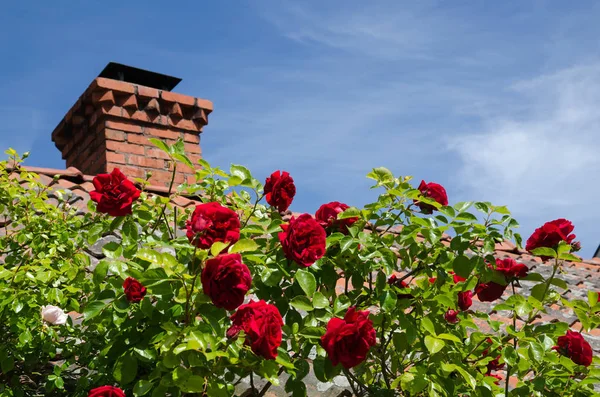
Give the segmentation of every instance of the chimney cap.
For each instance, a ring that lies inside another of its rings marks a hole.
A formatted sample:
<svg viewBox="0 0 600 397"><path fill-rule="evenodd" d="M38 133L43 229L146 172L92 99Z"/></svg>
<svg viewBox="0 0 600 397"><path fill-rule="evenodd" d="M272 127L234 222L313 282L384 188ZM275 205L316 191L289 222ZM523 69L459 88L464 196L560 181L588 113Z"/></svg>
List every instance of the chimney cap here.
<svg viewBox="0 0 600 397"><path fill-rule="evenodd" d="M128 82L134 84L141 85L166 91L171 91L183 79L137 68L114 62L109 62L98 77L108 78L110 79Z"/></svg>

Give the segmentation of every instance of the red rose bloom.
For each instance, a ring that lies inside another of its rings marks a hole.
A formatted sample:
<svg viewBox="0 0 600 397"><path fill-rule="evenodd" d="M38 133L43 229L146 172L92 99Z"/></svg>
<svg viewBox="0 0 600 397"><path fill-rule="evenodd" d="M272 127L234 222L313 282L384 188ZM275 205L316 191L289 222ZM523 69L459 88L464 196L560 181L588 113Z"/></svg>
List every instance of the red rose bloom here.
<svg viewBox="0 0 600 397"><path fill-rule="evenodd" d="M492 372L490 371L496 371L500 370L504 368L504 364L501 364L499 361L501 355L498 355L497 357L489 362L488 361L487 368L487 373L488 375Z"/></svg>
<svg viewBox="0 0 600 397"><path fill-rule="evenodd" d="M327 325L327 331L321 338L321 344L327 353L329 359L335 367L340 362L344 368L348 369L356 366L364 361L371 347L376 344L376 332L371 321L368 317L369 311L357 311L355 307L350 307L345 315L344 319L336 318L332 318Z"/></svg>
<svg viewBox="0 0 600 397"><path fill-rule="evenodd" d="M348 228L352 226L359 218L355 217L337 220L337 215L350 207L346 204L334 201L320 206L315 215L316 220L320 223L323 228L329 231L336 230L347 235L348 231Z"/></svg>
<svg viewBox="0 0 600 397"><path fill-rule="evenodd" d="M296 188L293 180L288 172L277 170L268 177L265 182L264 191L267 203L272 206L277 208L280 213L287 210L291 204L296 193Z"/></svg>
<svg viewBox="0 0 600 397"><path fill-rule="evenodd" d="M469 309L472 304L472 298L473 292L471 291L466 291L462 292L458 292L458 306L459 307L461 311L465 311Z"/></svg>
<svg viewBox="0 0 600 397"><path fill-rule="evenodd" d="M100 386L102 387L95 388L89 391L88 397L125 397L124 391L119 388L111 386Z"/></svg>
<svg viewBox="0 0 600 397"><path fill-rule="evenodd" d="M231 316L232 325L227 332L227 337L232 338L236 337L240 331L244 331L246 338L246 343L251 346L252 351L257 355L269 359L275 359L277 356L277 349L280 345L282 340L282 332L283 320L276 306L266 303L263 299L257 302L253 301L239 307L237 311Z"/></svg>
<svg viewBox="0 0 600 397"><path fill-rule="evenodd" d="M572 243L576 236L570 233L574 230L573 224L569 221L565 219L558 219L546 223L534 231L527 241L526 246L526 250L531 252L533 250L537 248L544 247L555 249L562 240L570 244ZM550 258L548 257L542 257L545 260Z"/></svg>
<svg viewBox="0 0 600 397"><path fill-rule="evenodd" d="M431 198L441 205L446 206L448 205L448 199L446 191L443 186L433 182L427 183L423 180L422 181L418 188L422 195L425 197ZM423 213L427 214L431 214L436 208L432 205L420 202L418 200L414 200L415 204L420 208Z"/></svg>
<svg viewBox="0 0 600 397"><path fill-rule="evenodd" d="M204 249L210 248L214 242L234 243L238 241L240 236L240 222L237 213L230 209L216 202L211 202L197 205L190 219L186 223L187 232L186 234L190 242L199 248Z"/></svg>
<svg viewBox="0 0 600 397"><path fill-rule="evenodd" d="M580 333L568 330L565 335L558 338L557 341L557 346L552 347L561 354L568 357L577 364L587 366L591 365L593 357L592 349L590 345L583 337Z"/></svg>
<svg viewBox="0 0 600 397"><path fill-rule="evenodd" d="M135 278L129 277L123 283L124 292L126 296L128 301L133 302L140 302L146 294L146 288L138 281Z"/></svg>
<svg viewBox="0 0 600 397"><path fill-rule="evenodd" d="M526 265L517 262L511 258L507 258L505 259L496 259L496 270L504 274L509 283L512 279L526 277L528 273L528 269Z"/></svg>
<svg viewBox="0 0 600 397"><path fill-rule="evenodd" d="M138 199L140 195L140 191L127 178L117 167L109 174L99 174L93 178L93 183L95 190L90 192L90 199L97 203L97 211L112 216L125 216L132 213L132 203Z"/></svg>
<svg viewBox="0 0 600 397"><path fill-rule="evenodd" d="M283 232L278 233L278 237L282 245L283 250L287 259L292 260L302 266L308 267L325 254L326 248L326 233L319 223L308 214L301 214L298 218L292 217L288 224L281 225Z"/></svg>
<svg viewBox="0 0 600 397"><path fill-rule="evenodd" d="M454 284L455 283L457 283L466 281L466 278L460 276L456 274L452 271L449 271L449 275L450 273L453 277Z"/></svg>
<svg viewBox="0 0 600 397"><path fill-rule="evenodd" d="M408 284L403 281L399 279L398 279L396 275L393 275L389 277L387 282L389 286L394 286L398 288L403 289L409 288ZM409 294L398 294L397 297L399 299L409 299L413 298L413 294L407 293Z"/></svg>
<svg viewBox="0 0 600 397"><path fill-rule="evenodd" d="M454 324L458 322L459 321L458 316L457 318L459 312L452 309L450 309L445 313L444 317L448 323Z"/></svg>
<svg viewBox="0 0 600 397"><path fill-rule="evenodd" d="M247 266L242 263L242 258L239 253L220 255L206 261L205 267L202 271L201 277L204 293L210 297L215 306L229 310L234 310L243 303L245 295L250 288L252 280L251 274Z"/></svg>
<svg viewBox="0 0 600 397"><path fill-rule="evenodd" d="M431 277L428 279L429 283L434 284L436 282L437 278L435 277Z"/></svg>
<svg viewBox="0 0 600 397"><path fill-rule="evenodd" d="M491 281L487 283L480 283L476 286L475 291L479 300L482 302L492 302L496 300L501 297L508 285L502 285Z"/></svg>

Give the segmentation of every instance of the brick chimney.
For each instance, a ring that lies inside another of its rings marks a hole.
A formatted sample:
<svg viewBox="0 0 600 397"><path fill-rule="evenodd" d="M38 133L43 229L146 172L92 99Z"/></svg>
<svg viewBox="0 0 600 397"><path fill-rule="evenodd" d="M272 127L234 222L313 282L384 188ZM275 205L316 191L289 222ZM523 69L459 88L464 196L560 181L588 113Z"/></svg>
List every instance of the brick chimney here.
<svg viewBox="0 0 600 397"><path fill-rule="evenodd" d="M67 167L74 167L88 175L109 172L118 167L130 178L144 178L148 171L152 173L150 180L152 185L168 186L171 175L166 155L149 142L148 138L159 138L172 145L179 137L184 140L186 154L195 165L201 157L200 136L203 127L209 122L207 116L214 109L211 101L170 92L181 79L110 62L100 75L89 86L53 131L52 139L66 161ZM179 162L175 183L194 182L194 171Z"/></svg>

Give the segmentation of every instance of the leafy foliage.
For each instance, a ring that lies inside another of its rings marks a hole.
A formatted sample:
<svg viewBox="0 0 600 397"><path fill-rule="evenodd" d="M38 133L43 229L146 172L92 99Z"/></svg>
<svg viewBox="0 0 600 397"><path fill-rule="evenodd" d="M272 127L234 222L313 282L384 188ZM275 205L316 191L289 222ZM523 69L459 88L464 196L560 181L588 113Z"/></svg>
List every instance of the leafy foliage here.
<svg viewBox="0 0 600 397"><path fill-rule="evenodd" d="M448 309L457 310L457 292L474 289L477 283L498 280L488 263L494 263L494 245L506 239L522 241L513 230L518 225L505 207L479 202L442 206L418 193L408 177L396 177L382 166L368 173L381 193L375 202L343 212L338 218L358 217L346 235L336 231L327 237L327 254L307 269L285 259L277 236L284 221L277 211L262 204L263 186L244 166L232 165L228 173L201 160L196 183L173 188L171 195L201 195L204 201L215 201L241 214L241 239L235 244L216 243L208 250L194 248L182 232L191 213L174 209L168 198L142 192L130 216L113 218L91 211L82 214L71 203L71 192L41 184L38 176L17 166L24 160L9 149L9 160L0 163L0 212L4 225L0 243L2 262L0 266L0 396L51 395L85 396L92 387L115 383L130 396L234 395L234 382L253 373L277 385L282 371L290 375L284 389L295 397L307 394L303 381L311 366L318 380L327 381L340 374L347 376L355 394L379 396L501 396L505 389L489 376L488 365L495 356L517 382L510 396L593 396L593 385L600 382L600 358L586 368L551 349L568 328L567 323L536 324L533 319L553 303L573 309L586 332L600 325L600 305L597 292L590 292L588 301L562 299L554 287L565 288L554 276L564 260L573 259L567 248L539 250L536 254L554 257L554 274L548 279L531 272L527 279L536 283L529 298L516 294L494 308L510 312L512 325L504 327L483 312L463 311L455 325L443 319ZM256 356L244 342L244 335L227 338L231 312L215 307L203 292L200 275L205 261L223 252L240 253L253 276L251 294L275 305L284 318L283 337L276 361ZM331 318L343 316L351 305L369 311L378 340L363 363L349 370L332 364L319 342ZM39 315L43 305L55 305L72 314L65 326L44 323ZM127 301L122 285L127 276L135 278L147 288L147 295L137 304ZM119 237L101 247L105 258L93 267L87 250L108 235ZM191 165L181 148L154 142L170 156L173 168L178 161ZM413 203L417 199L438 209L431 215L421 214ZM393 273L403 274L406 289L386 283ZM449 243L441 238L446 232L455 236ZM452 273L466 279L455 284Z"/></svg>

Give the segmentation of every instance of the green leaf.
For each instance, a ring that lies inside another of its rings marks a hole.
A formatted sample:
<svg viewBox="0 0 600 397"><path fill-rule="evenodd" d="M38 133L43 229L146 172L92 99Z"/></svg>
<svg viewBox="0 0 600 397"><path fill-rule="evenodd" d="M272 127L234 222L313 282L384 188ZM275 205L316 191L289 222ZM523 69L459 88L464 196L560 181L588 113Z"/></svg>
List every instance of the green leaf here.
<svg viewBox="0 0 600 397"><path fill-rule="evenodd" d="M460 373L467 382L467 383L474 391L477 385L476 379L468 372L468 371L461 367L460 366L456 366L456 370Z"/></svg>
<svg viewBox="0 0 600 397"><path fill-rule="evenodd" d="M153 385L153 383L149 381L145 380L139 380L135 385L133 389L133 392L134 396L142 396L146 394L152 389Z"/></svg>
<svg viewBox="0 0 600 397"><path fill-rule="evenodd" d="M296 281L300 286L304 292L308 297L312 297L316 290L316 280L313 274L306 270L298 270L294 277Z"/></svg>
<svg viewBox="0 0 600 397"><path fill-rule="evenodd" d="M313 306L308 297L304 296L296 296L290 301L290 305L298 310L311 311L313 310Z"/></svg>
<svg viewBox="0 0 600 397"><path fill-rule="evenodd" d="M148 262L153 263L160 263L162 258L161 254L159 252L146 248L142 248L137 251L135 255L136 257Z"/></svg>
<svg viewBox="0 0 600 397"><path fill-rule="evenodd" d="M546 290L546 284L544 283L540 283L531 288L531 296L541 302L543 302L544 295L543 297L543 295Z"/></svg>
<svg viewBox="0 0 600 397"><path fill-rule="evenodd" d="M381 307L383 311L388 312L392 311L396 307L397 299L397 295L395 292L388 290L387 289L381 297Z"/></svg>
<svg viewBox="0 0 600 397"><path fill-rule="evenodd" d="M133 356L129 355L125 355L120 358L116 363L113 372L113 377L121 384L125 385L133 381L137 374L137 369L138 365L137 359Z"/></svg>
<svg viewBox="0 0 600 397"><path fill-rule="evenodd" d="M130 216L124 223L122 227L122 232L124 239L128 244L137 243L138 241L138 229L136 224Z"/></svg>
<svg viewBox="0 0 600 397"><path fill-rule="evenodd" d="M318 291L314 293L313 299L313 304L314 308L319 309L327 308L331 305L330 304L328 300L321 292Z"/></svg>
<svg viewBox="0 0 600 397"><path fill-rule="evenodd" d="M315 375L319 381L323 382L327 382L334 378L340 371L340 365L334 367L331 362L328 358L321 357L317 357L313 362L313 367Z"/></svg>
<svg viewBox="0 0 600 397"><path fill-rule="evenodd" d="M190 393L199 393L204 391L206 379L205 377L197 375L191 375L185 378L182 382L177 385L183 392Z"/></svg>
<svg viewBox="0 0 600 397"><path fill-rule="evenodd" d="M550 284L557 286L565 290L569 288L567 284L564 280L555 277L551 280Z"/></svg>
<svg viewBox="0 0 600 397"><path fill-rule="evenodd" d="M597 292L592 291L588 291L588 300L590 307L591 307L595 306L599 299L599 293Z"/></svg>
<svg viewBox="0 0 600 397"><path fill-rule="evenodd" d="M544 282L545 280L541 274L537 273L530 273L525 277L520 279L522 280L531 281Z"/></svg>
<svg viewBox="0 0 600 397"><path fill-rule="evenodd" d="M454 259L453 264L453 269L456 274L461 277L468 278L471 274L475 265L469 258L464 255L459 255Z"/></svg>
<svg viewBox="0 0 600 397"><path fill-rule="evenodd" d="M424 340L425 344L427 348L431 354L434 354L438 352L445 346L445 342L443 340L427 335Z"/></svg>
<svg viewBox="0 0 600 397"><path fill-rule="evenodd" d="M166 153L170 155L170 150L166 143L156 138L149 138L148 140L154 145Z"/></svg>
<svg viewBox="0 0 600 397"><path fill-rule="evenodd" d="M103 260L99 262L94 270L93 275L93 279L94 283L99 284L105 280L108 271L109 265L108 261Z"/></svg>
<svg viewBox="0 0 600 397"><path fill-rule="evenodd" d="M518 362L518 355L513 346L507 345L502 351L502 355L506 363L511 366L516 366Z"/></svg>
<svg viewBox="0 0 600 397"><path fill-rule="evenodd" d="M174 153L173 156L176 160L178 160L193 170L195 168L194 165L190 159L184 154L178 153Z"/></svg>
<svg viewBox="0 0 600 397"><path fill-rule="evenodd" d="M546 247L538 247L540 248L532 249L531 253L536 256L547 256L553 258L554 258L558 255L554 249Z"/></svg>
<svg viewBox="0 0 600 397"><path fill-rule="evenodd" d="M581 258L577 257L577 256L570 253L564 253L559 256L559 259L574 262L580 262L581 260Z"/></svg>
<svg viewBox="0 0 600 397"><path fill-rule="evenodd" d="M336 314L341 312L347 309L351 304L350 299L345 295L339 295L336 299L334 303L334 311Z"/></svg>
<svg viewBox="0 0 600 397"><path fill-rule="evenodd" d="M180 137L176 142L169 147L169 152L173 154L177 154L184 155L185 153L185 148L183 140Z"/></svg>
<svg viewBox="0 0 600 397"><path fill-rule="evenodd" d="M531 342L529 345L528 352L529 358L538 363L541 363L544 357L544 347L539 343L535 342Z"/></svg>
<svg viewBox="0 0 600 397"><path fill-rule="evenodd" d="M473 203L471 202L461 202L457 203L453 206L459 213L464 211L470 207Z"/></svg>
<svg viewBox="0 0 600 397"><path fill-rule="evenodd" d="M358 208L354 207L350 207L344 211L343 212L338 214L337 218L340 219L345 219L349 218L360 217L361 216L361 212Z"/></svg>
<svg viewBox="0 0 600 397"><path fill-rule="evenodd" d="M389 182L393 180L394 178L392 172L388 169L384 167L378 167L373 169L371 172L367 174L367 177L375 180L382 183Z"/></svg>
<svg viewBox="0 0 600 397"><path fill-rule="evenodd" d="M92 301L85 306L84 311L83 313L86 320L88 320L98 315L108 304L102 301Z"/></svg>
<svg viewBox="0 0 600 397"><path fill-rule="evenodd" d="M248 239L242 239L235 243L229 250L230 253L246 252L250 251L254 251L258 249L258 245L254 240ZM212 247L211 250L212 252Z"/></svg>
<svg viewBox="0 0 600 397"><path fill-rule="evenodd" d="M466 212L461 212L456 216L456 220L467 221L477 222L477 217L474 215L470 213Z"/></svg>
<svg viewBox="0 0 600 397"><path fill-rule="evenodd" d="M213 243L210 249L211 253L214 257L218 256L220 252L221 252L230 244L218 241Z"/></svg>
<svg viewBox="0 0 600 397"><path fill-rule="evenodd" d="M421 320L421 325L423 329L424 329L431 334L436 335L435 328L435 327L432 321L429 317L423 317Z"/></svg>
<svg viewBox="0 0 600 397"><path fill-rule="evenodd" d="M446 333L442 333L436 336L441 339L448 340L458 343L463 343L463 341L461 339L454 335Z"/></svg>
<svg viewBox="0 0 600 397"><path fill-rule="evenodd" d="M119 258L122 254L123 249L121 245L116 242L112 241L107 243L102 247L103 254L107 257L113 259Z"/></svg>
<svg viewBox="0 0 600 397"><path fill-rule="evenodd" d="M232 164L230 167L230 173L231 175L239 178L242 182L246 180L252 179L252 176L250 171L245 167L241 165Z"/></svg>

